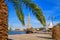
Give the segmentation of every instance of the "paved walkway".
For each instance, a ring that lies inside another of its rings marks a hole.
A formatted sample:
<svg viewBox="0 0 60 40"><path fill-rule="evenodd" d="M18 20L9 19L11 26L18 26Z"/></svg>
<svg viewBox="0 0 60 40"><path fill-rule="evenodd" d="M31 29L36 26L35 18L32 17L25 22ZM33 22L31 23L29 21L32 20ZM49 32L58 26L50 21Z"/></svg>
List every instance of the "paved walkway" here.
<svg viewBox="0 0 60 40"><path fill-rule="evenodd" d="M9 35L8 38L12 40L52 40L52 38L51 34L40 32L40 33L28 34L19 34L13 35Z"/></svg>

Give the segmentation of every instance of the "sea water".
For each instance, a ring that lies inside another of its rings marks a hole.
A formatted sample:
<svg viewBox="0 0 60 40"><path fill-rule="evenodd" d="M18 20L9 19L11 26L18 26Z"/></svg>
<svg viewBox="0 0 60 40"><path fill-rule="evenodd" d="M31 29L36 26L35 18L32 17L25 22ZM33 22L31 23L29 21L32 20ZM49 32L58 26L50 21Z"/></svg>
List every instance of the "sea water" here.
<svg viewBox="0 0 60 40"><path fill-rule="evenodd" d="M10 35L19 34L26 34L26 32L24 31L8 31L9 36Z"/></svg>

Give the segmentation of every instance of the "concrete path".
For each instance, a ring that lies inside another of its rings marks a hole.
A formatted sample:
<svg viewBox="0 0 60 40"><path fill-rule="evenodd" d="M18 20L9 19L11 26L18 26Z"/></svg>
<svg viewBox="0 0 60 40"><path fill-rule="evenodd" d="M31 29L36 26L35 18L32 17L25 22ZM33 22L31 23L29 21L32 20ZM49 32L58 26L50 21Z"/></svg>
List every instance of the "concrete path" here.
<svg viewBox="0 0 60 40"><path fill-rule="evenodd" d="M52 38L51 34L40 32L40 33L28 34L19 34L13 35L9 35L8 38L12 40L52 40Z"/></svg>

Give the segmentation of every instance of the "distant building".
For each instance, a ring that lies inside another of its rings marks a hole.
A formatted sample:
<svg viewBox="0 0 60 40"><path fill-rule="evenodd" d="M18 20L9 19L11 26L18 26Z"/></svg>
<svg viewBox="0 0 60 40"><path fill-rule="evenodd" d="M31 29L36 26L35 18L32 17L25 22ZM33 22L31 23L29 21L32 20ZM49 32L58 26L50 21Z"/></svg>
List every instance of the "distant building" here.
<svg viewBox="0 0 60 40"><path fill-rule="evenodd" d="M20 31L25 31L27 29L21 28Z"/></svg>
<svg viewBox="0 0 60 40"><path fill-rule="evenodd" d="M50 22L50 25L49 23L48 28L53 28L53 26L54 26L52 22Z"/></svg>
<svg viewBox="0 0 60 40"><path fill-rule="evenodd" d="M25 31L27 29L21 28L19 29L15 29L15 31Z"/></svg>
<svg viewBox="0 0 60 40"><path fill-rule="evenodd" d="M50 22L48 26L47 25L46 30L48 30L52 31L53 26L54 26L52 22Z"/></svg>
<svg viewBox="0 0 60 40"><path fill-rule="evenodd" d="M20 31L20 29L15 29L15 31Z"/></svg>

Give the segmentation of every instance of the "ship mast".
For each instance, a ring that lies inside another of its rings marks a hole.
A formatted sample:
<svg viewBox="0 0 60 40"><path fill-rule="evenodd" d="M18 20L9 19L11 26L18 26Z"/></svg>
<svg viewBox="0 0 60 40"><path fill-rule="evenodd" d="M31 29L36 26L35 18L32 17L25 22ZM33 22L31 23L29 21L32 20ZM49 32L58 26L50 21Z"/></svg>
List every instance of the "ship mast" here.
<svg viewBox="0 0 60 40"><path fill-rule="evenodd" d="M29 30L30 27L31 29L30 22L30 13L28 13L28 26L27 24Z"/></svg>

